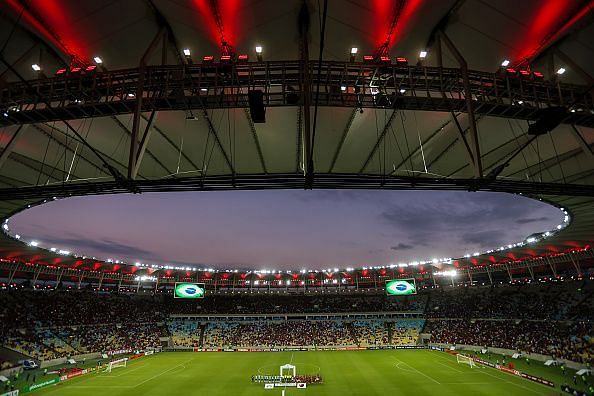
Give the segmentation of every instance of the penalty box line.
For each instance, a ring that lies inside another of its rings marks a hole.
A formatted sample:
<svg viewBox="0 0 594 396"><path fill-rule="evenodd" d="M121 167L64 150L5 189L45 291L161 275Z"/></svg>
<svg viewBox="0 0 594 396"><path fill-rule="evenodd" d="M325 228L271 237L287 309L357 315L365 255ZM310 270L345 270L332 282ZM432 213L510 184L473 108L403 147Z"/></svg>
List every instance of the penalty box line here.
<svg viewBox="0 0 594 396"><path fill-rule="evenodd" d="M503 382L511 384L529 391L537 394L541 393L533 389L527 387L515 381L511 381L511 378L515 379L522 382L527 381L526 379L518 377L513 374L498 370L478 363L484 370L476 372L479 374L484 374ZM503 374L503 377L495 375L489 372L489 368L495 370L495 372ZM439 356L439 358L446 360L450 363L450 360L445 358L445 356ZM441 354L446 352L435 351L437 356L437 354ZM538 385L546 386L542 384Z"/></svg>
<svg viewBox="0 0 594 396"><path fill-rule="evenodd" d="M407 365L409 367L415 371L417 373L425 377L438 384L438 385L442 385L441 383L428 375L420 371L409 364L400 360L395 357L392 358L398 362L398 363Z"/></svg>

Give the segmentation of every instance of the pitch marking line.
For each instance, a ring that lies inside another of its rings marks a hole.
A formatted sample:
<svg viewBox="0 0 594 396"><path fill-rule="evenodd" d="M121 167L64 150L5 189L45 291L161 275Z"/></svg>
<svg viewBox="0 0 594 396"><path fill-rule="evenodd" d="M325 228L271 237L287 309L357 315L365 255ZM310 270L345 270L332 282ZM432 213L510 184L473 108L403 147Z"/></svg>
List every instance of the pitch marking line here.
<svg viewBox="0 0 594 396"><path fill-rule="evenodd" d="M457 372L459 373L463 373L463 371L446 364L442 363L438 361L434 362L440 365Z"/></svg>
<svg viewBox="0 0 594 396"><path fill-rule="evenodd" d="M412 369L417 373L422 375L423 376L440 385L441 385L441 383L433 378L415 368L409 364L398 359L394 357L393 357L396 361L402 364L404 364L411 368Z"/></svg>
<svg viewBox="0 0 594 396"><path fill-rule="evenodd" d="M529 391L537 394L541 394L541 393L530 388L524 386L513 381L508 380L502 377L497 376L490 373L489 372L490 367L482 365L477 366L486 369L483 371L479 371L476 373L482 373L501 381L520 387ZM525 381L525 379L519 378L512 374L501 371L496 370L496 372L501 373L505 375L511 375L512 377L521 381ZM440 355L438 351L434 351L436 352L435 356L448 361L450 360ZM546 385L541 385L544 386Z"/></svg>
<svg viewBox="0 0 594 396"><path fill-rule="evenodd" d="M110 375L100 374L99 377L105 377L109 378L116 377L121 377L135 371L145 367L148 366L145 364L132 369L127 370L117 375Z"/></svg>
<svg viewBox="0 0 594 396"><path fill-rule="evenodd" d="M178 367L182 367L185 368L185 364L190 362L191 361L195 359L193 357L192 359L188 359L188 360L175 366L170 368L147 379L135 385L131 386L131 388L135 388L145 383L161 376L178 368Z"/></svg>

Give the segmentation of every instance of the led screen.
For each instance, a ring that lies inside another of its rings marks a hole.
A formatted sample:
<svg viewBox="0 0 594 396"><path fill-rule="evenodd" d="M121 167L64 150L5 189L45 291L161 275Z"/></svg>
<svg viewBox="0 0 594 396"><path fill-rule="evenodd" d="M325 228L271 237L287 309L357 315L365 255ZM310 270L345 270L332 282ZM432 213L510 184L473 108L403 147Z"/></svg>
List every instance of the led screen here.
<svg viewBox="0 0 594 396"><path fill-rule="evenodd" d="M195 299L204 298L205 293L205 289L204 284L190 283L176 283L174 290L174 298Z"/></svg>
<svg viewBox="0 0 594 396"><path fill-rule="evenodd" d="M416 285L414 279L399 279L397 280L390 280L386 281L386 293L389 295L407 295L416 294Z"/></svg>

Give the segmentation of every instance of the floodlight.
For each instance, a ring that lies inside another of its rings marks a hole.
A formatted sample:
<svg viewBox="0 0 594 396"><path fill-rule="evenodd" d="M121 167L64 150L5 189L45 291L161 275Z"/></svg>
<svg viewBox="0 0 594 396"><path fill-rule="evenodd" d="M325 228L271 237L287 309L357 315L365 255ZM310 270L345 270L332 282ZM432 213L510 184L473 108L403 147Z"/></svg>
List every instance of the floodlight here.
<svg viewBox="0 0 594 396"><path fill-rule="evenodd" d="M96 56L93 58L95 63L100 64L104 63L103 62L103 60L98 56Z"/></svg>
<svg viewBox="0 0 594 396"><path fill-rule="evenodd" d="M502 67L506 67L510 65L508 64L512 63L507 59L505 59L501 64Z"/></svg>
<svg viewBox="0 0 594 396"><path fill-rule="evenodd" d="M562 67L558 69L556 73L559 75L561 75L565 73L566 69Z"/></svg>
<svg viewBox="0 0 594 396"><path fill-rule="evenodd" d="M257 45L255 48L256 53L258 54L262 54L263 50L263 47L261 45Z"/></svg>
<svg viewBox="0 0 594 396"><path fill-rule="evenodd" d="M352 47L350 51L351 56L352 55L356 55L358 52L358 48L356 47Z"/></svg>
<svg viewBox="0 0 594 396"><path fill-rule="evenodd" d="M183 51L184 55L188 57L191 55L191 52L189 48L185 48Z"/></svg>
<svg viewBox="0 0 594 396"><path fill-rule="evenodd" d="M419 57L421 59L425 59L427 55L427 51L423 50L421 52L420 50Z"/></svg>
<svg viewBox="0 0 594 396"><path fill-rule="evenodd" d="M34 71L40 71L41 69L41 67L37 64L32 64L31 66Z"/></svg>

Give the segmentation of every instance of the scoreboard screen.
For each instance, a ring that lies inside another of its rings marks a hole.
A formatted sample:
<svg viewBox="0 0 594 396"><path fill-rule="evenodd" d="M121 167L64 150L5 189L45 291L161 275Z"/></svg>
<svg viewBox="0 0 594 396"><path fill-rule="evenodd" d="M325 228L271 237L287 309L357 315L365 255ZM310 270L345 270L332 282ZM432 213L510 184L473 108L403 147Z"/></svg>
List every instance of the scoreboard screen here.
<svg viewBox="0 0 594 396"><path fill-rule="evenodd" d="M407 279L387 280L386 283L386 293L389 295L409 295L416 294L416 285L415 281L412 277L411 279Z"/></svg>
<svg viewBox="0 0 594 396"><path fill-rule="evenodd" d="M204 284L194 283L175 283L174 292L174 298L191 299L197 299L204 298L205 294L205 289Z"/></svg>

